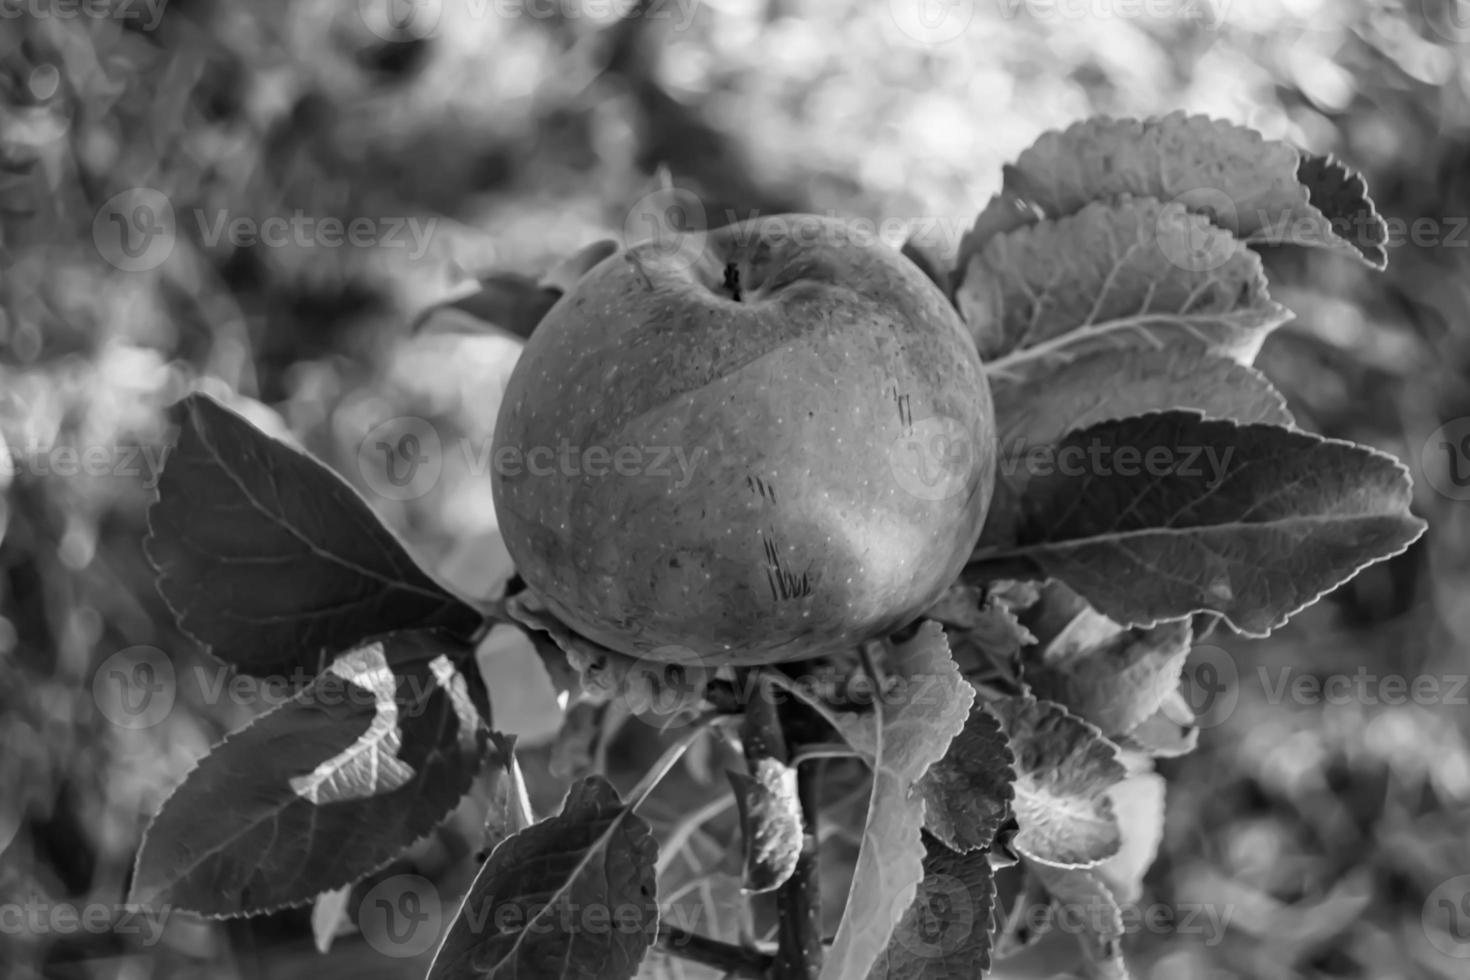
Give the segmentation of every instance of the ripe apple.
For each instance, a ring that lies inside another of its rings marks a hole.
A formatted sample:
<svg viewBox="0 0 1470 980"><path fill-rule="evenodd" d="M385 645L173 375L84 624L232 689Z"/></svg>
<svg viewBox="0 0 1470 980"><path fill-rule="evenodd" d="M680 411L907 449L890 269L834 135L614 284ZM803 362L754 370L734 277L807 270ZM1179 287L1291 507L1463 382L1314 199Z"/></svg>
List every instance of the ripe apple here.
<svg viewBox="0 0 1470 980"><path fill-rule="evenodd" d="M642 658L747 665L804 659L852 646L911 622L952 583L977 541L991 497L996 451L992 401L976 350L948 298L914 264L851 224L810 214L753 219L673 243L651 242L616 253L594 266L550 309L528 341L508 383L494 435L492 493L506 545L527 585L572 629L614 650Z"/></svg>

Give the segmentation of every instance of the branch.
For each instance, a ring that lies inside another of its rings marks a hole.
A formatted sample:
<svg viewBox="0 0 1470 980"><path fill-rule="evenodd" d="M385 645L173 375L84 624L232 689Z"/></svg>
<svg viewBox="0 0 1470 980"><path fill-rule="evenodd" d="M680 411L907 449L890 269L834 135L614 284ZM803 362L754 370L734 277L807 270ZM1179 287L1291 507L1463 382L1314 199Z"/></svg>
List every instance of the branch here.
<svg viewBox="0 0 1470 980"><path fill-rule="evenodd" d="M665 922L660 922L656 946L664 953L719 970L728 976L744 977L753 980L765 980L772 960L765 954L691 932Z"/></svg>

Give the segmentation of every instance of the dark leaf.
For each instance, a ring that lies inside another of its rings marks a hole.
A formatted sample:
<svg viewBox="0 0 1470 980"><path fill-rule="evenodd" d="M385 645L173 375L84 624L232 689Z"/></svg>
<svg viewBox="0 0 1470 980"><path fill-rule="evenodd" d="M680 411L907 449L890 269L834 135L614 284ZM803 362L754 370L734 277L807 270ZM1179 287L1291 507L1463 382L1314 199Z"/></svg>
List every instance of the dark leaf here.
<svg viewBox="0 0 1470 980"><path fill-rule="evenodd" d="M1058 866L1089 867L1114 856L1121 847L1122 838L1107 791L1124 779L1126 772L1116 757L1116 750L1092 725L1068 713L1061 705L1028 697L993 700L987 707L1000 719L1015 759L1014 808L1019 827L1014 847L1026 856Z"/></svg>
<svg viewBox="0 0 1470 980"><path fill-rule="evenodd" d="M868 975L869 980L950 980L977 976L990 966L992 915L995 903L995 883L986 853L959 854L926 834L922 880L911 905L904 912L888 944Z"/></svg>
<svg viewBox="0 0 1470 980"><path fill-rule="evenodd" d="M1406 469L1390 457L1366 448L1269 425L1242 425L1183 412L1166 412L1101 423L1067 436L1059 444L1057 469L1030 479L1015 547L978 549L979 575L986 560L1029 560L1042 575L1061 579L1103 614L1124 624L1149 625L1205 611L1220 613L1235 629L1252 636L1264 635L1368 565L1401 552L1422 533L1426 524L1409 513L1410 489Z"/></svg>
<svg viewBox="0 0 1470 980"><path fill-rule="evenodd" d="M950 745L943 759L930 767L918 784L918 791L925 804L924 826L948 848L963 853L988 849L1013 800L1013 756L998 720L980 704L973 704L963 730Z"/></svg>
<svg viewBox="0 0 1470 980"><path fill-rule="evenodd" d="M207 396L194 393L177 405L182 429L159 482L157 499L148 511L147 556L158 571L158 588L184 631L220 659L256 676L313 676L333 653L352 648L370 637L397 630L438 627L468 638L480 628L484 617L425 573L353 489L318 461L274 439Z"/></svg>
<svg viewBox="0 0 1470 980"><path fill-rule="evenodd" d="M600 776L591 776L573 786L559 814L532 826L501 843L482 866L434 958L428 980L468 980L485 977L534 977L543 980L630 980L657 935L659 916L655 878L657 845L647 824L626 806L614 788Z"/></svg>
<svg viewBox="0 0 1470 980"><path fill-rule="evenodd" d="M211 916L253 914L309 901L319 893L350 884L382 866L434 828L464 797L486 755L487 735L468 696L465 683L447 655L397 664L391 648L405 639L394 636L342 656L307 688L214 747L165 803L145 834L134 877L132 901L161 903Z"/></svg>

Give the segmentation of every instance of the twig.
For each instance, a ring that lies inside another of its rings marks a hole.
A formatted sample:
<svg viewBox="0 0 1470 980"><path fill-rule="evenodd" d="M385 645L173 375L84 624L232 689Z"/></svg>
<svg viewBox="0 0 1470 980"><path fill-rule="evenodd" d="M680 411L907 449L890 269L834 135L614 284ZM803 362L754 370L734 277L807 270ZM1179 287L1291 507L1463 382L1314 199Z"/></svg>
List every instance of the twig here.
<svg viewBox="0 0 1470 980"><path fill-rule="evenodd" d="M665 922L660 922L656 946L666 954L701 964L734 976L765 980L772 960L765 954L691 932Z"/></svg>
<svg viewBox="0 0 1470 980"><path fill-rule="evenodd" d="M821 936L822 916L818 864L819 761L800 764L797 769L798 795L802 811L803 847L792 876L777 892L779 950L772 976L774 980L815 980L821 968L824 949Z"/></svg>

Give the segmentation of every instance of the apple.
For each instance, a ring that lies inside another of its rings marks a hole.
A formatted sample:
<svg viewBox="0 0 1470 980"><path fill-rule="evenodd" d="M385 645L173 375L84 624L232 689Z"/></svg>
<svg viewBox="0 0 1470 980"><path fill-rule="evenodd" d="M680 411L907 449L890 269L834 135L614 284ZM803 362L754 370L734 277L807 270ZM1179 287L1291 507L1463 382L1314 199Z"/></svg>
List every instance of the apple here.
<svg viewBox="0 0 1470 980"><path fill-rule="evenodd" d="M492 446L492 493L504 542L524 581L568 627L607 647L634 657L742 666L810 658L879 637L913 620L950 586L976 544L991 497L997 453L992 401L976 349L950 301L917 266L852 224L812 214L762 217L675 241L650 242L617 252L597 263L552 306L529 339L508 382Z"/></svg>

